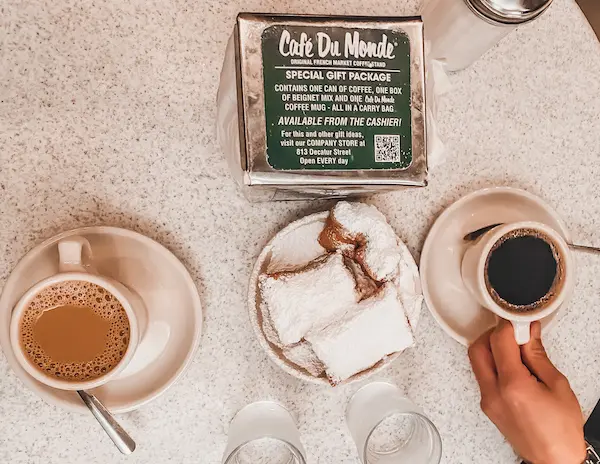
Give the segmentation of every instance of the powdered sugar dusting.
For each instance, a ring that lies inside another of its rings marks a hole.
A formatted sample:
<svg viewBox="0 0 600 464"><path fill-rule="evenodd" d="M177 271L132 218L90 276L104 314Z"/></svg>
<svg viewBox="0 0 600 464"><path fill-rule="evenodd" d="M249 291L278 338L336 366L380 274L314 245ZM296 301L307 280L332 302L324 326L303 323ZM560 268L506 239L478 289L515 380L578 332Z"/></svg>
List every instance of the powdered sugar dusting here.
<svg viewBox="0 0 600 464"><path fill-rule="evenodd" d="M344 264L341 252L326 255L320 262L312 263L302 271L296 272L262 275L259 280L262 297L268 308L271 321L283 345L289 345L299 342L312 327L325 325L330 321L346 312L348 308L358 301L359 297L355 289L355 282L351 273Z"/></svg>
<svg viewBox="0 0 600 464"><path fill-rule="evenodd" d="M267 304L263 301L260 305L260 309L262 317L262 326L263 332L267 340L274 345L280 348L285 347L279 338L277 331L274 326L270 316Z"/></svg>
<svg viewBox="0 0 600 464"><path fill-rule="evenodd" d="M413 335L398 296L395 286L391 283L387 283L378 294L359 303L347 313L345 317L319 330L309 332L305 337L311 344L314 351L318 357L325 365L327 374L334 385L367 368L371 367L386 356L404 350L414 344Z"/></svg>
<svg viewBox="0 0 600 464"><path fill-rule="evenodd" d="M351 236L357 239L363 238L365 243L359 251L367 272L377 281L384 281L393 276L397 271L400 260L400 250L398 246L396 234L388 223L385 217L376 207L362 203L353 203L341 201L332 210L332 216L345 230Z"/></svg>
<svg viewBox="0 0 600 464"><path fill-rule="evenodd" d="M320 235L328 222L329 212L323 212L303 218L291 224L278 233L271 243L265 247L255 267L253 274L250 295L250 308L253 325L261 340L261 344L275 363L290 374L307 381L328 383L324 365L305 338L296 343L285 344L281 341L274 323L271 319L269 308L257 294L260 290L258 282L266 277L262 273L276 274L280 271L297 270L309 264L311 260L322 258L327 252L319 243ZM422 294L417 266L409 250L399 239L395 237L400 257L398 264L388 281L396 288L398 302L397 309L407 326L409 332L417 326L422 305ZM385 354L343 381L338 373L329 376L329 383L334 383L361 380L382 369L400 354L401 350ZM356 284L364 290L359 296L364 304L373 299L373 291L380 299L383 293L377 291L377 286L361 285ZM326 327L346 319L358 305L354 303L348 307L348 311L335 317L333 321L329 321ZM346 258L344 265L354 264L353 279L357 278L357 271L362 267ZM347 249L342 246L344 255L353 256L352 249ZM310 332L317 335L323 327L313 327ZM361 276L359 271L359 281L368 280L366 275ZM262 313L262 323L257 319L257 315ZM334 249L339 247L328 244L327 248ZM309 283L314 287L314 282ZM410 327L406 322L407 317Z"/></svg>
<svg viewBox="0 0 600 464"><path fill-rule="evenodd" d="M309 342L304 341L294 345L283 348L283 353L286 358L293 363L306 370L312 375L316 377L320 376L325 371L325 367L312 348Z"/></svg>
<svg viewBox="0 0 600 464"><path fill-rule="evenodd" d="M422 308L423 298L418 268L408 249L404 243L398 242L401 253L401 259L399 265L399 270L393 281L398 291L398 296L405 310L408 319L413 331L418 325Z"/></svg>
<svg viewBox="0 0 600 464"><path fill-rule="evenodd" d="M303 226L277 236L272 243L272 257L267 270L268 274L285 270L290 270L305 266L311 261L323 255L327 252L318 242L317 237L323 229L325 221L313 221Z"/></svg>

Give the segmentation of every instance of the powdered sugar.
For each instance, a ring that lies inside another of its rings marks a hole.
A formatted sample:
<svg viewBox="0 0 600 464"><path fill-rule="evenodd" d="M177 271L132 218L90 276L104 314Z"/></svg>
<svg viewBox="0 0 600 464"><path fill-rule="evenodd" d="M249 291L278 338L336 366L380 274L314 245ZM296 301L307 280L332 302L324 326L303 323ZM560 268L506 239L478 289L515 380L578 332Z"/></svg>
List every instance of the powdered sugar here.
<svg viewBox="0 0 600 464"><path fill-rule="evenodd" d="M283 348L283 354L288 360L309 372L312 375L316 377L320 376L326 370L324 365L313 350L309 342L304 341L294 345Z"/></svg>
<svg viewBox="0 0 600 464"><path fill-rule="evenodd" d="M413 330L417 327L420 317L423 301L423 297L418 268L407 247L401 243L401 259L399 265L399 271L392 281L395 285L398 291L398 296L405 310L406 315Z"/></svg>
<svg viewBox="0 0 600 464"><path fill-rule="evenodd" d="M267 304L263 301L260 305L260 309L262 317L262 328L266 339L272 344L280 348L284 348L284 345L279 338L277 331L274 326L270 316L269 311Z"/></svg>
<svg viewBox="0 0 600 464"><path fill-rule="evenodd" d="M326 250L315 239L323 229L324 225L324 221L316 221L279 236L272 243L272 257L267 270L268 273L279 272L286 270L290 270L305 266L311 261L325 254Z"/></svg>
<svg viewBox="0 0 600 464"><path fill-rule="evenodd" d="M414 344L412 332L401 304L395 286L391 283L387 283L378 294L359 303L347 313L345 317L323 328L309 332L305 337L318 357L325 365L327 374L334 385L365 369L369 368L388 355L406 349Z"/></svg>
<svg viewBox="0 0 600 464"><path fill-rule="evenodd" d="M355 261L351 259L346 259L345 263L352 273L354 277L356 284L356 288L360 296L360 300L370 297L375 294L378 290L378 286L376 282L371 279L364 271L360 264Z"/></svg>
<svg viewBox="0 0 600 464"><path fill-rule="evenodd" d="M265 278L265 273L278 275L281 270L296 270L306 266L310 261L323 255L327 252L319 243L321 234L331 220L329 212L323 212L302 218L281 230L262 252L252 274L249 297L250 307L250 317L261 346L275 363L288 373L303 380L320 384L329 383L325 374L323 365L309 343L304 340L286 346L280 339L263 298L259 298L260 288L259 281ZM416 328L422 306L422 297L418 269L409 250L398 238L397 243L400 253L400 260L396 269L388 281L396 287L399 303L398 310L402 315L404 309L413 329ZM362 266L347 259L343 263L352 268L356 285L362 290L359 298L366 300L372 297L380 284L375 284L365 273L361 273ZM396 351L376 360L370 365L349 377L343 383L361 380L382 369L400 355L400 351ZM355 245L344 246L343 241L341 247L347 256L353 256ZM335 321L345 320L347 314L336 316ZM358 305L354 304L349 307L349 312ZM347 244L348 237L342 237ZM319 332L315 326L313 333ZM367 332L373 336L371 331L367 328ZM359 338L355 343L362 343Z"/></svg>
<svg viewBox="0 0 600 464"><path fill-rule="evenodd" d="M396 234L388 223L385 217L378 209L373 206L362 203L353 203L341 201L333 208L331 215L335 222L341 226L346 234L358 241L357 259L361 261L366 271L374 279L378 281L389 280L397 271L400 260L400 250Z"/></svg>
<svg viewBox="0 0 600 464"><path fill-rule="evenodd" d="M268 308L271 321L281 342L285 345L289 345L299 342L311 328L325 325L335 318L344 314L348 308L358 301L359 297L355 289L355 282L351 273L344 264L342 254L338 252L327 255L319 261L313 261L305 268L296 272L285 272L262 275L259 280L262 297Z"/></svg>

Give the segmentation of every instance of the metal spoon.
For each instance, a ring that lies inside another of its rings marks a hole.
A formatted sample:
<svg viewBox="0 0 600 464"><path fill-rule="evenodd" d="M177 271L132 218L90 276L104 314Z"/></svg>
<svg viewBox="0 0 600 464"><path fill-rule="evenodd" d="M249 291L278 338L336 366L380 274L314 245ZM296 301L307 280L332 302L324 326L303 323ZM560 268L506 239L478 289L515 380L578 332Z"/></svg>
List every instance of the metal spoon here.
<svg viewBox="0 0 600 464"><path fill-rule="evenodd" d="M98 399L93 395L82 390L78 390L77 392L84 403L100 424L109 437L121 452L127 455L132 453L137 446L133 440Z"/></svg>
<svg viewBox="0 0 600 464"><path fill-rule="evenodd" d="M502 225L502 223L496 223L481 228L466 234L463 238L464 241L473 241L475 240L490 230L498 226ZM600 254L600 248L569 243L567 243L570 248L574 250L594 254Z"/></svg>

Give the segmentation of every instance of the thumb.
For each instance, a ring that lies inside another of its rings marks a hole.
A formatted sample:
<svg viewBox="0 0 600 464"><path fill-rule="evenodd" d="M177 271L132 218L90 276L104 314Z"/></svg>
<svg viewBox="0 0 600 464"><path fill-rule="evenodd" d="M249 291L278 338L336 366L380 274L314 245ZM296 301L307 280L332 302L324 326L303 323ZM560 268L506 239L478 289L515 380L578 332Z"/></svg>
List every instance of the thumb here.
<svg viewBox="0 0 600 464"><path fill-rule="evenodd" d="M531 324L531 338L529 342L521 347L521 354L523 362L533 375L534 375L551 390L557 388L567 380L551 362L547 355L541 339L541 323L537 321Z"/></svg>

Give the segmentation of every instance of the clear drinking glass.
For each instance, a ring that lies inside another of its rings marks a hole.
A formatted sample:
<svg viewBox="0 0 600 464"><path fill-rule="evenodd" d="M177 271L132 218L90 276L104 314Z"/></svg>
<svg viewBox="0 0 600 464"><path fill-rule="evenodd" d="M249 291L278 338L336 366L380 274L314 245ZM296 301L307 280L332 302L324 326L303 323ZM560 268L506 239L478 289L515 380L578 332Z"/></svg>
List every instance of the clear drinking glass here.
<svg viewBox="0 0 600 464"><path fill-rule="evenodd" d="M269 401L262 401L247 405L235 415L230 425L227 446L223 458L222 464L306 464L306 457L295 422L288 410L277 403Z"/></svg>
<svg viewBox="0 0 600 464"><path fill-rule="evenodd" d="M442 452L441 438L435 426L422 412L417 406L404 396L396 386L383 382L374 382L359 389L350 400L346 415L347 423L363 464L439 464Z"/></svg>
<svg viewBox="0 0 600 464"><path fill-rule="evenodd" d="M448 71L455 71L463 69L469 66L510 32L520 25L533 20L545 11L550 5L553 0L426 0L421 14L424 22L425 38L430 47L429 54L430 58L442 61Z"/></svg>
<svg viewBox="0 0 600 464"><path fill-rule="evenodd" d="M426 0L423 7L422 15L425 26L426 39L431 46L430 57L444 63L446 71L458 71L468 67L516 27L515 25L494 24L479 17L468 7L465 0Z"/></svg>

